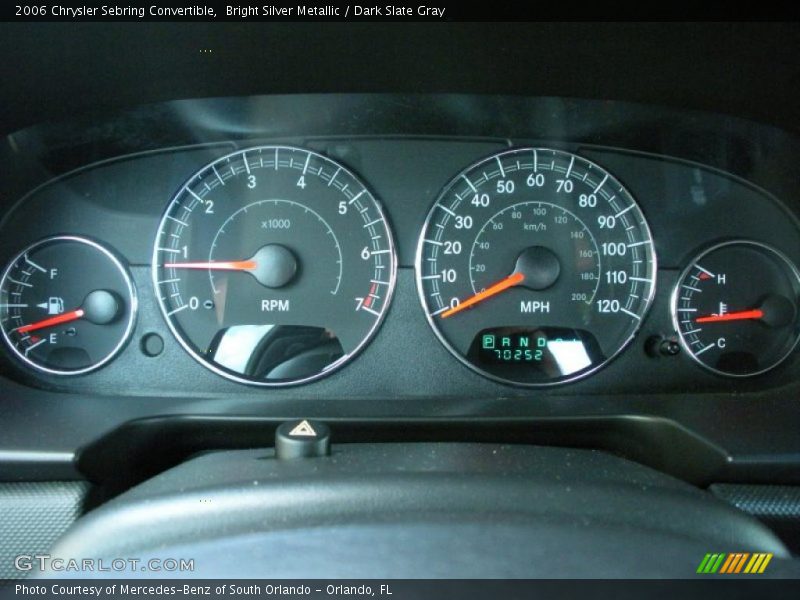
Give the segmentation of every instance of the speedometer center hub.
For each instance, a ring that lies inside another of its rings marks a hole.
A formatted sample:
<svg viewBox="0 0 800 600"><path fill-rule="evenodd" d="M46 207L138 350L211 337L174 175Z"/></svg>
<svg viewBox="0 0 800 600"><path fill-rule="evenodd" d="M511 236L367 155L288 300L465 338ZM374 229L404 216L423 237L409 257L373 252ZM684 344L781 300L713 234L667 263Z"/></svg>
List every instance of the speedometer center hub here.
<svg viewBox="0 0 800 600"><path fill-rule="evenodd" d="M557 280L561 271L561 263L557 255L546 247L540 246L535 246L524 249L517 259L514 272L522 274L524 279L520 285L531 290L538 291L544 290L552 286Z"/></svg>

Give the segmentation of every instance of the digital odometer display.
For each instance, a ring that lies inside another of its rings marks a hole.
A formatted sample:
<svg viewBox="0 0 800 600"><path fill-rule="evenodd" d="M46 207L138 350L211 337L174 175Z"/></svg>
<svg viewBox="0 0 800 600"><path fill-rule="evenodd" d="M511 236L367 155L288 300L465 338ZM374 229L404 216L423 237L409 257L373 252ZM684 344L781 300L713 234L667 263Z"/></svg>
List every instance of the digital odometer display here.
<svg viewBox="0 0 800 600"><path fill-rule="evenodd" d="M530 369L538 371L543 377L558 377L567 365L576 372L589 367L604 358L593 335L586 331L554 327L498 327L483 330L476 335L467 354L468 359L510 377L514 376L519 366L525 365Z"/></svg>
<svg viewBox="0 0 800 600"><path fill-rule="evenodd" d="M481 362L495 364L541 363L544 359L548 344L547 336L542 332L535 330L512 328L507 332L501 328L497 329L484 330L477 336L471 348L471 352L476 351Z"/></svg>
<svg viewBox="0 0 800 600"><path fill-rule="evenodd" d="M655 254L650 232L641 210L624 186L601 167L574 154L551 149L521 148L494 155L465 170L449 183L431 209L419 241L416 266L419 291L430 322L440 339L459 359L482 374L514 384L543 385L573 380L597 370L622 350L638 329L654 292ZM506 349L479 347L489 334L510 344ZM503 336L491 330L511 329L512 333ZM541 343L544 338L545 347L531 348L530 342Z"/></svg>

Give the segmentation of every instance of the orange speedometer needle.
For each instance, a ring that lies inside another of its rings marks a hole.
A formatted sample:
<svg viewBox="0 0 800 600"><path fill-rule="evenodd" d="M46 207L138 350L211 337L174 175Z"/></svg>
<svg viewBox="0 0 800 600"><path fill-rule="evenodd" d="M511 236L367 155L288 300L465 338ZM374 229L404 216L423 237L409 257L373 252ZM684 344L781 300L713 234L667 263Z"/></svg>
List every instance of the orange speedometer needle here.
<svg viewBox="0 0 800 600"><path fill-rule="evenodd" d="M524 274L516 272L482 291L477 293L454 307L449 309L441 314L441 318L446 318L483 301L523 282L524 278Z"/></svg>
<svg viewBox="0 0 800 600"><path fill-rule="evenodd" d="M249 271L257 269L257 262L253 260L245 260L241 261L223 261L201 262L165 263L164 268L201 269L239 271Z"/></svg>
<svg viewBox="0 0 800 600"><path fill-rule="evenodd" d="M20 333L26 333L40 329L74 321L83 317L86 312L82 309L78 309L72 311L63 313L59 315L38 321L18 328L16 331Z"/></svg>
<svg viewBox="0 0 800 600"><path fill-rule="evenodd" d="M759 309L753 309L719 315L714 315L699 317L694 320L698 323L722 322L727 321L750 320L757 320L764 317L764 312Z"/></svg>

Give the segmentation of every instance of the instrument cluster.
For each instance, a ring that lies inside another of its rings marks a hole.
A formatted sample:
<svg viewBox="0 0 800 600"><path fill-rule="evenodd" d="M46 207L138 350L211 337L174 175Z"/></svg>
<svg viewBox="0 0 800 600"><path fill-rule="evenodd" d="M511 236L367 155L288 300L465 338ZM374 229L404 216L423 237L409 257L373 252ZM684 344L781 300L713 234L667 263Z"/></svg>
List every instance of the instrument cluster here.
<svg viewBox="0 0 800 600"><path fill-rule="evenodd" d="M620 355L632 354L615 378L667 359L721 382L757 377L794 361L800 333L800 247L796 217L783 201L739 176L679 158L566 140L471 139L467 137L385 138L311 138L298 142L243 140L137 155L81 169L38 188L6 215L2 225L8 259L0 280L0 328L9 368L55 385L92 376L133 353L155 358L174 341L189 358L215 375L238 384L267 387L297 386L332 376L347 377L347 369L380 333L397 295L419 297L415 320L392 328L391 336L429 326L431 344L440 343L454 362L491 382L520 389L571 384L611 367ZM372 365L403 363L402 342L386 341ZM25 215L56 211L41 230L22 225ZM135 207L113 197L121 170ZM171 169L166 177L149 178L157 169ZM194 167L181 172L171 168L180 162ZM151 308L143 324L140 304ZM155 378L136 364L139 377Z"/></svg>

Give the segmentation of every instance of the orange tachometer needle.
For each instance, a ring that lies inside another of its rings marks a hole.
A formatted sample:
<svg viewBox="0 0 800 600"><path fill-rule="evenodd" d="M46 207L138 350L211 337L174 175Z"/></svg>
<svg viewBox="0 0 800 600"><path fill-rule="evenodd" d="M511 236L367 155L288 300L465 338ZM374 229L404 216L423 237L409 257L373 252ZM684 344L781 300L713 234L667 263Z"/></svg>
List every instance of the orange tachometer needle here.
<svg viewBox="0 0 800 600"><path fill-rule="evenodd" d="M472 296L454 307L449 309L441 314L441 318L447 318L467 308L483 301L502 292L507 289L519 285L524 279L524 274L517 272L512 274L482 291Z"/></svg>
<svg viewBox="0 0 800 600"><path fill-rule="evenodd" d="M751 310L748 310L723 314L724 315L713 315L695 318L696 323L720 322L727 321L750 320L755 320L763 318L764 312L759 309L755 309Z"/></svg>
<svg viewBox="0 0 800 600"><path fill-rule="evenodd" d="M82 318L86 312L82 309L79 309L63 313L53 317L20 327L16 331L20 333L25 333L48 327L70 322Z"/></svg>
<svg viewBox="0 0 800 600"><path fill-rule="evenodd" d="M224 261L202 262L164 263L164 268L202 269L240 271L249 271L257 269L257 262L253 260L245 260L241 261Z"/></svg>

